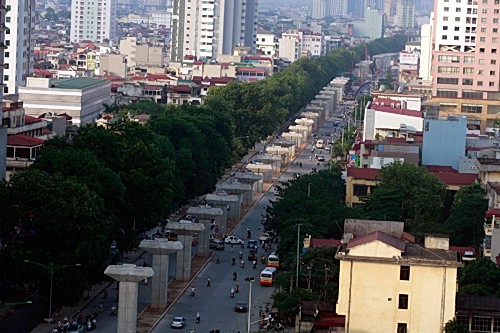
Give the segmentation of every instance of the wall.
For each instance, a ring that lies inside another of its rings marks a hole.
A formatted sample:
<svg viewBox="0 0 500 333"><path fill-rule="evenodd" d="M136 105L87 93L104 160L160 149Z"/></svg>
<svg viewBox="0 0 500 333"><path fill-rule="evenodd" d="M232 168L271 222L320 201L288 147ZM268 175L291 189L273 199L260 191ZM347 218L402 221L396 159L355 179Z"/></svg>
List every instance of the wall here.
<svg viewBox="0 0 500 333"><path fill-rule="evenodd" d="M420 332L439 333L446 322L454 317L456 285L456 268L447 268L427 266L410 266L410 281L400 281L400 265L396 263L385 263L353 262L346 260L340 260L339 295L337 305L337 314L346 315L346 333L379 333L396 332L398 323L408 323L408 332ZM408 309L398 309L398 294L409 294Z"/></svg>
<svg viewBox="0 0 500 333"><path fill-rule="evenodd" d="M432 119L424 119L424 127L422 153L422 165L431 165L450 166L457 170L459 169L459 164L460 158L465 156L466 133L467 125L467 121L465 117L452 117L456 120Z"/></svg>

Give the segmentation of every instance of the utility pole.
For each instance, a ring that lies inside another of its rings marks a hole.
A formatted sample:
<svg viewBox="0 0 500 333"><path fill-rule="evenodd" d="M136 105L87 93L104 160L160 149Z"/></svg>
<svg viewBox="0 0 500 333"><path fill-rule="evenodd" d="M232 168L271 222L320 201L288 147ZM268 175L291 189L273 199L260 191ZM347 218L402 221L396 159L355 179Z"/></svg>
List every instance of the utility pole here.
<svg viewBox="0 0 500 333"><path fill-rule="evenodd" d="M301 225L299 222L297 225L297 244L296 267L296 288L298 288L299 282L299 258L300 252L299 254L300 247L299 243L300 239L300 229Z"/></svg>
<svg viewBox="0 0 500 333"><path fill-rule="evenodd" d="M309 183L308 186L307 197L310 197L311 185L311 183Z"/></svg>

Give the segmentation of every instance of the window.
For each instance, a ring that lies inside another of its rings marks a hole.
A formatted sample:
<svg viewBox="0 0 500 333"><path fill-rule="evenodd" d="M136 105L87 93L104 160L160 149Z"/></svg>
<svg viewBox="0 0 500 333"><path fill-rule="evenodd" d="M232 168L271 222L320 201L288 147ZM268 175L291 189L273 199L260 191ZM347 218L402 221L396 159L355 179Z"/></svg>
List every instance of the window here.
<svg viewBox="0 0 500 333"><path fill-rule="evenodd" d="M365 185L354 185L353 194L357 196L367 196L368 194L368 187Z"/></svg>
<svg viewBox="0 0 500 333"><path fill-rule="evenodd" d="M477 81L477 86L483 86L483 81Z"/></svg>
<svg viewBox="0 0 500 333"><path fill-rule="evenodd" d="M459 26L455 26L454 29L454 31L460 31L460 27Z"/></svg>
<svg viewBox="0 0 500 333"><path fill-rule="evenodd" d="M449 7L444 7L444 12L449 12Z"/></svg>
<svg viewBox="0 0 500 333"><path fill-rule="evenodd" d="M442 40L447 40L447 35L442 35Z"/></svg>
<svg viewBox="0 0 500 333"><path fill-rule="evenodd" d="M485 48L480 48L479 52L480 50L480 53L485 53Z"/></svg>
<svg viewBox="0 0 500 333"><path fill-rule="evenodd" d="M473 74L474 70L474 68L470 68L466 67L467 68L463 68L463 74Z"/></svg>
<svg viewBox="0 0 500 333"><path fill-rule="evenodd" d="M493 37L492 39L492 43L498 43L498 38L497 37Z"/></svg>
<svg viewBox="0 0 500 333"><path fill-rule="evenodd" d="M480 42L486 42L486 37L480 37Z"/></svg>
<svg viewBox="0 0 500 333"><path fill-rule="evenodd" d="M481 18L481 23L487 23L487 19L485 18Z"/></svg>
<svg viewBox="0 0 500 333"><path fill-rule="evenodd" d="M457 7L456 10L457 13L461 12L461 8L459 7Z"/></svg>
<svg viewBox="0 0 500 333"><path fill-rule="evenodd" d="M5 19L6 23L10 23L11 21L11 17L6 17Z"/></svg>
<svg viewBox="0 0 500 333"><path fill-rule="evenodd" d="M441 62L459 63L460 61L460 56L443 55L439 55L438 57L438 61Z"/></svg>
<svg viewBox="0 0 500 333"><path fill-rule="evenodd" d="M491 332L491 318L487 317L485 317L473 316L471 326L471 331L486 332Z"/></svg>
<svg viewBox="0 0 500 333"><path fill-rule="evenodd" d="M400 280L404 280L408 281L410 278L410 266L400 266Z"/></svg>
<svg viewBox="0 0 500 333"><path fill-rule="evenodd" d="M462 78L462 85L473 85L473 79L464 78L463 80Z"/></svg>
<svg viewBox="0 0 500 333"><path fill-rule="evenodd" d="M446 16L444 16L443 19L443 21L448 21L448 17Z"/></svg>
<svg viewBox="0 0 500 333"><path fill-rule="evenodd" d="M458 67L444 66L438 66L438 73L444 73L457 74L459 73L459 69Z"/></svg>
<svg viewBox="0 0 500 333"><path fill-rule="evenodd" d="M454 78L438 77L437 79L437 83L440 84L452 84L457 85L459 80L458 78Z"/></svg>
<svg viewBox="0 0 500 333"><path fill-rule="evenodd" d="M397 326L397 333L407 333L407 324L405 323L398 323Z"/></svg>
<svg viewBox="0 0 500 333"><path fill-rule="evenodd" d="M481 28L481 32L484 33L486 32L486 28Z"/></svg>
<svg viewBox="0 0 500 333"><path fill-rule="evenodd" d="M481 105L467 104L462 104L461 108L461 112L464 113L473 113L478 114L482 113L482 107Z"/></svg>
<svg viewBox="0 0 500 333"><path fill-rule="evenodd" d="M454 36L454 40L457 41L459 40L459 36Z"/></svg>
<svg viewBox="0 0 500 333"><path fill-rule="evenodd" d="M499 19L498 18L494 18L493 21L493 23L498 24L499 23Z"/></svg>
<svg viewBox="0 0 500 333"><path fill-rule="evenodd" d="M498 33L498 28L493 28L493 33Z"/></svg>
<svg viewBox="0 0 500 333"><path fill-rule="evenodd" d="M4 81L9 81L9 75L4 75Z"/></svg>
<svg viewBox="0 0 500 333"><path fill-rule="evenodd" d="M455 22L460 22L460 17L455 17Z"/></svg>
<svg viewBox="0 0 500 333"><path fill-rule="evenodd" d="M481 64L485 64L485 60L483 59L479 59L478 63Z"/></svg>
<svg viewBox="0 0 500 333"><path fill-rule="evenodd" d="M408 309L408 295L406 294L399 294L398 305L398 309Z"/></svg>
<svg viewBox="0 0 500 333"><path fill-rule="evenodd" d="M491 81L489 83L489 87L494 87L495 86L495 82Z"/></svg>
<svg viewBox="0 0 500 333"><path fill-rule="evenodd" d="M495 75L496 74L495 71L490 71L490 75Z"/></svg>
<svg viewBox="0 0 500 333"><path fill-rule="evenodd" d="M471 64L473 64L475 59L473 56L465 56L464 59L464 63Z"/></svg>
<svg viewBox="0 0 500 333"><path fill-rule="evenodd" d="M484 70L478 70L478 75L483 75L484 74Z"/></svg>
<svg viewBox="0 0 500 333"><path fill-rule="evenodd" d="M445 89L437 89L437 94L436 92L437 97L446 97L457 98L458 96L458 92L457 90Z"/></svg>
<svg viewBox="0 0 500 333"><path fill-rule="evenodd" d="M448 26L443 26L443 30L448 30Z"/></svg>
<svg viewBox="0 0 500 333"><path fill-rule="evenodd" d="M482 99L483 95L483 93L482 91L464 90L462 92L462 96L463 98L478 99Z"/></svg>

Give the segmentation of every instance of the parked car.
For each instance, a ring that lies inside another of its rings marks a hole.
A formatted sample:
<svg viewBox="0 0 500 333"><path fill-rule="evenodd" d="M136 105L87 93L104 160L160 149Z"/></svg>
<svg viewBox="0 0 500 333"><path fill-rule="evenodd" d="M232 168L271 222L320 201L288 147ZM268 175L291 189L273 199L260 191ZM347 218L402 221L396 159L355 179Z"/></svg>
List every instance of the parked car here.
<svg viewBox="0 0 500 333"><path fill-rule="evenodd" d="M186 324L186 321L184 317L183 317L177 316L179 317L174 317L172 321L171 326L173 328L184 328Z"/></svg>
<svg viewBox="0 0 500 333"><path fill-rule="evenodd" d="M248 306L246 302L242 301L238 301L235 306L235 312L247 312L248 310Z"/></svg>
<svg viewBox="0 0 500 333"><path fill-rule="evenodd" d="M317 161L320 162L324 162L325 160L324 156L321 155L317 157Z"/></svg>
<svg viewBox="0 0 500 333"><path fill-rule="evenodd" d="M236 236L232 235L229 235L231 236L226 237L224 241L225 241L226 245L227 244L239 245L244 244L244 240L241 239Z"/></svg>
<svg viewBox="0 0 500 333"><path fill-rule="evenodd" d="M256 250L258 247L257 241L253 239L249 239L247 243L247 248Z"/></svg>
<svg viewBox="0 0 500 333"><path fill-rule="evenodd" d="M223 241L219 239L210 239L209 247L210 249L219 250L224 250L225 246Z"/></svg>
<svg viewBox="0 0 500 333"><path fill-rule="evenodd" d="M271 235L267 232L265 233L259 237L259 241L261 242L265 242L269 240L270 236Z"/></svg>

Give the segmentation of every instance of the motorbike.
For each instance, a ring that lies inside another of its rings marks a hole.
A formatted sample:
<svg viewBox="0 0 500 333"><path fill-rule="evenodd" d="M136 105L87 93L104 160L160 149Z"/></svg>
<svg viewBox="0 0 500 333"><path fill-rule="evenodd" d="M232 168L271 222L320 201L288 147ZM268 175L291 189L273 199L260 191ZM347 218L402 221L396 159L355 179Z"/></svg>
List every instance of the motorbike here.
<svg viewBox="0 0 500 333"><path fill-rule="evenodd" d="M261 263L264 264L265 264L266 258L265 260L265 256L261 256Z"/></svg>
<svg viewBox="0 0 500 333"><path fill-rule="evenodd" d="M191 297L194 297L195 295L195 289L193 288L191 288Z"/></svg>
<svg viewBox="0 0 500 333"><path fill-rule="evenodd" d="M253 269L255 269L257 264L256 260L254 260L252 264L253 264Z"/></svg>
<svg viewBox="0 0 500 333"><path fill-rule="evenodd" d="M195 321L197 324L200 323L201 319L200 315L197 315Z"/></svg>
<svg viewBox="0 0 500 333"><path fill-rule="evenodd" d="M234 257L232 259L232 265L235 266L235 263L236 261Z"/></svg>
<svg viewBox="0 0 500 333"><path fill-rule="evenodd" d="M243 254L240 250L239 255L239 259L241 260L243 256Z"/></svg>
<svg viewBox="0 0 500 333"><path fill-rule="evenodd" d="M233 281L236 281L237 277L237 273L235 271L233 274Z"/></svg>
<svg viewBox="0 0 500 333"><path fill-rule="evenodd" d="M111 314L109 315L113 316L117 314L117 310L116 306L112 306L111 309Z"/></svg>
<svg viewBox="0 0 500 333"><path fill-rule="evenodd" d="M230 298L234 298L234 290L231 290L230 294Z"/></svg>
<svg viewBox="0 0 500 333"><path fill-rule="evenodd" d="M240 263L241 268L244 268L245 264L243 260L241 260L241 265Z"/></svg>
<svg viewBox="0 0 500 333"><path fill-rule="evenodd" d="M235 288L234 289L235 293L238 293L239 291L239 284L236 284Z"/></svg>

